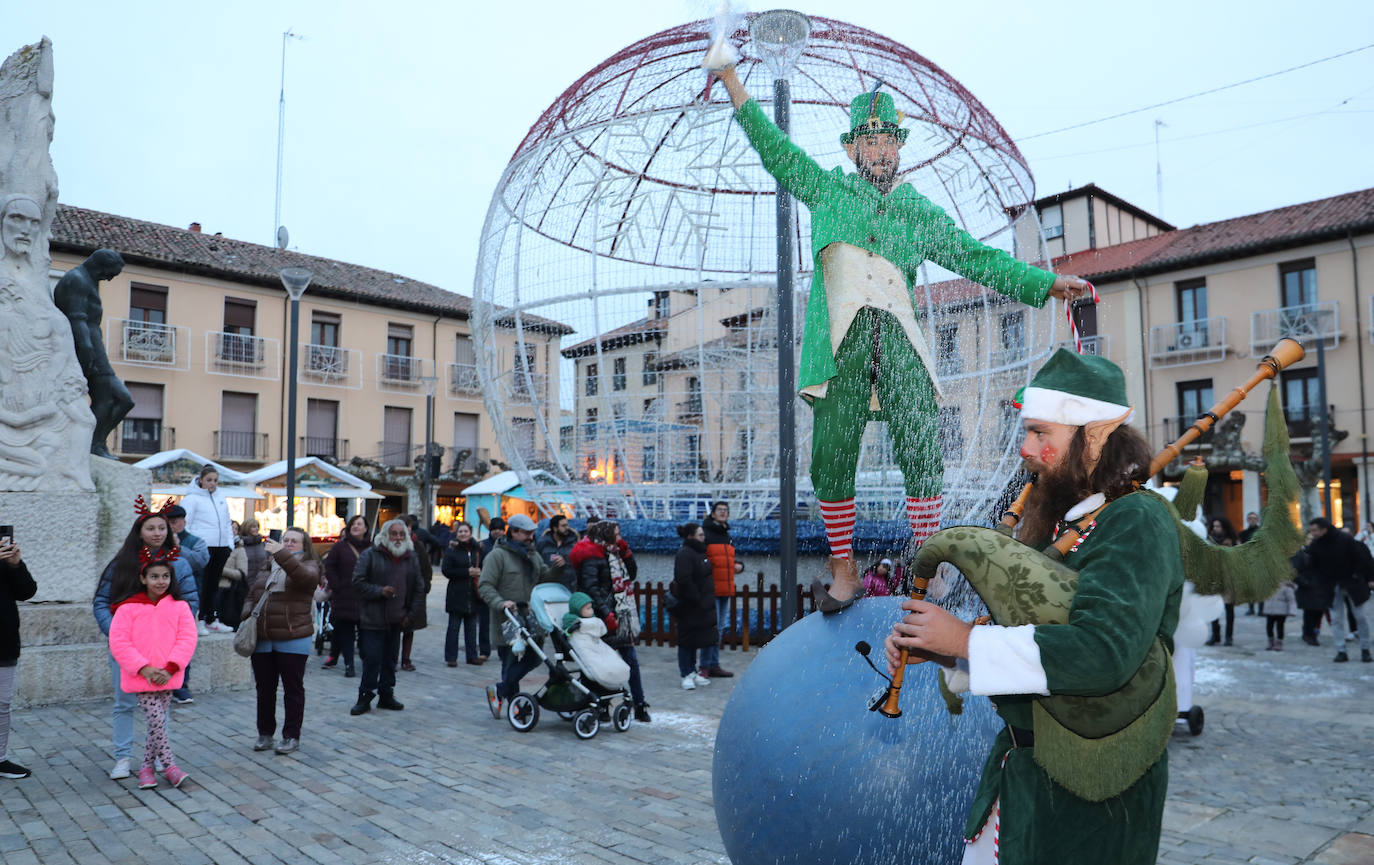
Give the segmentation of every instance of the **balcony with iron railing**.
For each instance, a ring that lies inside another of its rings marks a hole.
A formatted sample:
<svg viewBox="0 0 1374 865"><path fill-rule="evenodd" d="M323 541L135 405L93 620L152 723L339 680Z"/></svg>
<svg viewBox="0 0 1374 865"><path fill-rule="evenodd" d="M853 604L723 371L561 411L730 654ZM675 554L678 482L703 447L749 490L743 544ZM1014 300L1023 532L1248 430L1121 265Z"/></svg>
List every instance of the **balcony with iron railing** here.
<svg viewBox="0 0 1374 865"><path fill-rule="evenodd" d="M1283 409L1288 428L1289 437L1291 441L1310 441L1320 435L1321 416L1319 406L1308 404L1285 405ZM1328 420L1334 412L1334 406L1329 406L1328 411ZM1328 422L1329 428L1333 428Z"/></svg>
<svg viewBox="0 0 1374 865"><path fill-rule="evenodd" d="M121 456L146 456L176 448L175 429L167 426L160 420L125 418L111 434L108 445L112 452Z"/></svg>
<svg viewBox="0 0 1374 865"><path fill-rule="evenodd" d="M529 374L519 371L515 371L509 374L510 397L515 404L532 404L536 398L543 399L547 391L547 376L542 374Z"/></svg>
<svg viewBox="0 0 1374 865"><path fill-rule="evenodd" d="M1256 311L1251 315L1251 352L1258 357L1266 355L1280 339L1287 337L1299 341L1310 351L1314 349L1318 339L1323 340L1325 349L1333 349L1337 347L1341 338L1339 313L1339 302L1333 300L1309 304Z"/></svg>
<svg viewBox="0 0 1374 865"><path fill-rule="evenodd" d="M261 462L268 460L268 434L249 431L218 430L213 433L213 453L215 459L222 459Z"/></svg>
<svg viewBox="0 0 1374 865"><path fill-rule="evenodd" d="M414 457L423 450L423 446L415 445L408 442L400 442L384 440L377 443L378 459L383 465L393 468L414 468Z"/></svg>
<svg viewBox="0 0 1374 865"><path fill-rule="evenodd" d="M1180 366L1224 360L1228 350L1226 319L1221 316L1156 326L1150 328L1149 339L1150 363L1152 367Z"/></svg>
<svg viewBox="0 0 1374 865"><path fill-rule="evenodd" d="M377 358L377 380L379 390L398 392L412 392L420 390L424 379L432 374L433 366L431 360L407 355L379 354Z"/></svg>
<svg viewBox="0 0 1374 865"><path fill-rule="evenodd" d="M469 475L478 473L479 465L484 464L489 465L490 457L490 448L460 446L456 445L450 451L453 455L453 462L449 470L461 475Z"/></svg>
<svg viewBox="0 0 1374 865"><path fill-rule="evenodd" d="M186 328L158 323L126 319L107 319L107 344L116 347L111 359L115 362L132 365L182 369L189 369L189 333Z"/></svg>
<svg viewBox="0 0 1374 865"><path fill-rule="evenodd" d="M1099 334L1081 338L1082 353L1106 358L1110 356L1110 334ZM1060 342L1059 347L1075 350L1076 346L1072 340Z"/></svg>
<svg viewBox="0 0 1374 865"><path fill-rule="evenodd" d="M1163 418L1165 438L1170 441L1175 441L1185 433L1198 419L1198 415L1182 415ZM1214 426L1193 441L1193 445L1210 445L1214 437Z"/></svg>
<svg viewBox="0 0 1374 865"><path fill-rule="evenodd" d="M300 436L300 452L309 457L316 457L336 463L346 461L350 458L349 449L349 440L330 437L306 436Z"/></svg>
<svg viewBox="0 0 1374 865"><path fill-rule="evenodd" d="M701 396L695 395L676 403L678 423L701 423L703 414L703 401Z"/></svg>
<svg viewBox="0 0 1374 865"><path fill-rule="evenodd" d="M361 376L362 367L360 351L334 346L301 343L299 353L300 377L302 381L323 386L360 389L362 385Z"/></svg>
<svg viewBox="0 0 1374 865"><path fill-rule="evenodd" d="M206 370L212 373L261 379L276 380L280 378L280 345L277 340L253 335L211 331L206 333Z"/></svg>
<svg viewBox="0 0 1374 865"><path fill-rule="evenodd" d="M450 396L468 396L480 394L480 379L476 364L456 363L447 363L447 388Z"/></svg>

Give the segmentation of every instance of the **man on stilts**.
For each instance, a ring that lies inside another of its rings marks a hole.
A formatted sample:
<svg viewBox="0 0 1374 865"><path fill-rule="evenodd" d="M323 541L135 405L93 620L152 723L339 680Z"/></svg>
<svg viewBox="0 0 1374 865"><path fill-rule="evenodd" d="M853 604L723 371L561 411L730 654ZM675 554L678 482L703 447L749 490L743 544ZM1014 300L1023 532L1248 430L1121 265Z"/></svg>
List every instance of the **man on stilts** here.
<svg viewBox="0 0 1374 865"><path fill-rule="evenodd" d="M813 409L811 478L820 506L830 548L830 591L817 578L811 589L822 612L842 610L859 594L861 585L851 550L855 516L855 477L863 432L869 420L886 420L896 461L904 477L907 512L915 547L940 527L944 467L937 436L939 385L928 346L917 319L913 292L922 262L928 260L1029 305L1041 308L1051 295L1066 301L1089 294L1090 284L1076 277L1055 275L1019 261L1002 250L986 246L959 228L944 211L897 178L900 148L907 136L891 95L875 89L851 101L851 128L840 139L859 172L825 171L773 124L742 86L731 64L710 70L728 90L740 124L769 172L812 211L813 276L804 329L799 387Z"/></svg>

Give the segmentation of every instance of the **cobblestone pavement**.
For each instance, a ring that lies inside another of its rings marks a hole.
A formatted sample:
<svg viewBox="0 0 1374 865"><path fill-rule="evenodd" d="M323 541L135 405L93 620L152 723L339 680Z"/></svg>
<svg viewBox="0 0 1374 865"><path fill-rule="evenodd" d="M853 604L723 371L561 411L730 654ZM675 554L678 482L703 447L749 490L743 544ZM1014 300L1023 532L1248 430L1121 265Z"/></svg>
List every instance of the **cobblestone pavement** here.
<svg viewBox="0 0 1374 865"><path fill-rule="evenodd" d="M289 756L254 752L254 699L251 691L209 695L174 711L172 742L191 778L181 790L139 791L133 781L109 781L109 704L99 702L16 711L12 757L36 771L31 779L0 782L0 857L6 865L127 862L226 863L445 863L519 865L538 863L727 863L713 817L710 776L714 728L736 677L690 693L680 690L672 648L639 648L654 723L578 741L567 724L548 714L524 736L490 717L481 694L497 665L445 667L441 660L443 586L435 586L429 628L416 636L416 673L399 672L397 694L407 709L349 717L357 682L312 660L307 678L306 728L300 752ZM1264 651L1262 618L1237 617L1237 647L1202 650L1196 700L1207 712L1206 730L1196 739L1181 731L1171 744L1171 786L1160 863L1321 863L1337 865L1374 862L1374 780L1369 747L1374 738L1374 664L1331 664L1332 649L1308 647L1290 638L1282 655ZM750 656L726 652L725 666L742 672Z"/></svg>

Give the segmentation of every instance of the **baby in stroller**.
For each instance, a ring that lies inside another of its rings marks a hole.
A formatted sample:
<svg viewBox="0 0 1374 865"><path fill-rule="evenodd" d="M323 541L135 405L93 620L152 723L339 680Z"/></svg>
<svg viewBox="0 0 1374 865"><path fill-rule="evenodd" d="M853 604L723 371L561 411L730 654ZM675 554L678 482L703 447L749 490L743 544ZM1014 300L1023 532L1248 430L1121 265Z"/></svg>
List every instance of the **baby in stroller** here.
<svg viewBox="0 0 1374 865"><path fill-rule="evenodd" d="M534 693L520 692L506 706L506 718L517 731L528 732L536 726L542 709L556 712L562 719L572 722L577 737L587 739L596 735L602 722L609 722L621 733L629 728L632 711L625 688L629 678L629 668L616 651L600 640L607 628L592 612L591 598L583 593L572 595L561 583L545 583L534 586L528 606L520 605L520 615L506 609L505 617L520 639L512 641L512 651L533 651L549 672L548 681ZM553 651L546 654L541 643L544 632L550 637ZM572 627L571 635L564 627Z"/></svg>
<svg viewBox="0 0 1374 865"><path fill-rule="evenodd" d="M630 667L621 657L618 652L601 639L608 633L604 622L595 616L592 599L586 593L578 592L570 595L568 612L563 615L562 624L583 673L605 688L622 689L627 686L630 674Z"/></svg>

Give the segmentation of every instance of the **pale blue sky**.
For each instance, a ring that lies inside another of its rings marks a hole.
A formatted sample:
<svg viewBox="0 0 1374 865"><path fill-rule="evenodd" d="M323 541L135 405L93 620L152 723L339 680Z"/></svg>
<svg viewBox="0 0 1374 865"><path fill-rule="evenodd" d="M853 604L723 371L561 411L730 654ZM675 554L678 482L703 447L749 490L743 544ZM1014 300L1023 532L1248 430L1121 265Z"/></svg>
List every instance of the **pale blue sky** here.
<svg viewBox="0 0 1374 865"><path fill-rule="evenodd" d="M281 36L288 27L308 37L288 46L286 154L283 215L296 249L398 272L470 294L479 233L494 184L527 129L558 94L601 59L650 34L711 13L710 2L369 3L345 2L120 3L0 0L0 54L47 35L53 40L56 61L54 158L63 202L178 226L199 220L206 231L271 243ZM1185 226L1374 186L1374 48L1258 83L1063 134L1028 136L1276 71L1374 42L1374 7L1365 0L1342 2L1160 2L1144 4L986 2L971 4L869 0L817 0L798 9L874 29L921 52L957 79L995 115L1028 156L1041 195L1091 181L1151 211L1156 210L1154 119L1163 119L1164 219Z"/></svg>

